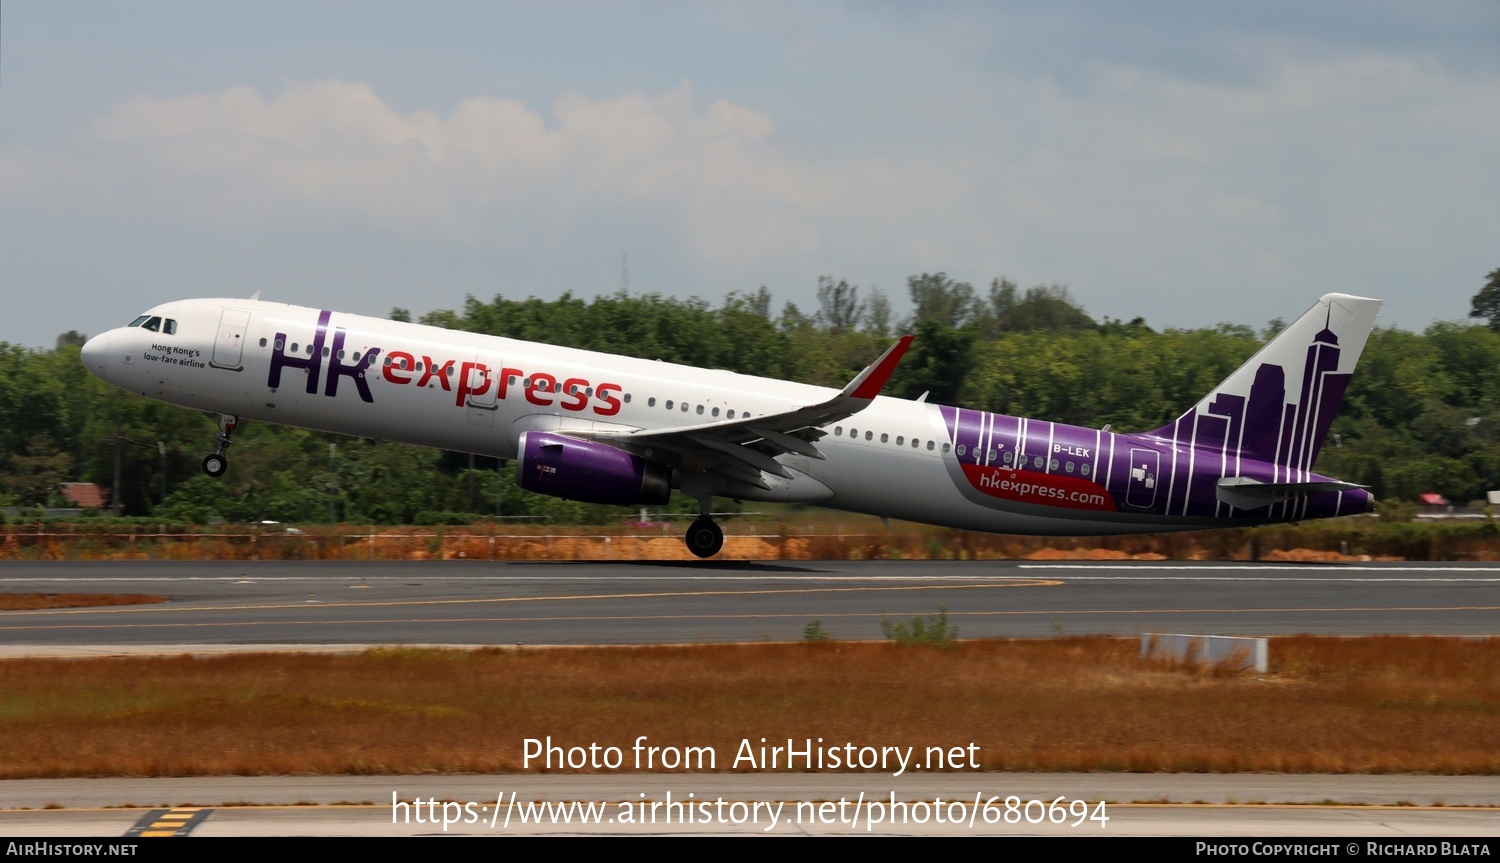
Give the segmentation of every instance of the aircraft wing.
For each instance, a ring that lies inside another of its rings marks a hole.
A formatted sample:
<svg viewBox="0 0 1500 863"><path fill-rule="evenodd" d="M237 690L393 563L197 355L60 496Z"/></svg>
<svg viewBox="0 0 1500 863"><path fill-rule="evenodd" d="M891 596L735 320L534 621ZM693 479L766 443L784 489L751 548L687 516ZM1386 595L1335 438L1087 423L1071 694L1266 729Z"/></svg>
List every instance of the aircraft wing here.
<svg viewBox="0 0 1500 863"><path fill-rule="evenodd" d="M778 413L668 429L646 429L630 432L594 433L590 438L610 442L652 459L670 461L687 470L719 470L738 479L770 488L760 475L762 471L788 479L794 477L774 456L791 453L819 459L825 458L814 444L826 433L817 427L852 416L867 407L883 388L913 339L909 334L901 338L829 400Z"/></svg>

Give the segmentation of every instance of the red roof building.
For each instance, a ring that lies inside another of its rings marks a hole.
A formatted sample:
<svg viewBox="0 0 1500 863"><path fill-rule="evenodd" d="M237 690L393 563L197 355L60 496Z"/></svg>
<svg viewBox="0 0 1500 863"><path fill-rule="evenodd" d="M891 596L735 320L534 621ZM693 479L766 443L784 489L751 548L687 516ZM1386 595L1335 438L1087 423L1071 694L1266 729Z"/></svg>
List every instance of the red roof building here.
<svg viewBox="0 0 1500 863"><path fill-rule="evenodd" d="M61 483L60 488L62 495L75 505L82 508L102 509L106 507L108 502L104 491L95 483Z"/></svg>

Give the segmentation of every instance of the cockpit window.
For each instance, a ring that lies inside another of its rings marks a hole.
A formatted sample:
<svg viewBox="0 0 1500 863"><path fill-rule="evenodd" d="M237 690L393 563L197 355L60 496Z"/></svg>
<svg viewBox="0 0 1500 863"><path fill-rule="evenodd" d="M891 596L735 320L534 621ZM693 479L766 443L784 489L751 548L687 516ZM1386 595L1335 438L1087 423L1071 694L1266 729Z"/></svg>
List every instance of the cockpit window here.
<svg viewBox="0 0 1500 863"><path fill-rule="evenodd" d="M142 326L143 328L153 332L157 332L159 331L162 319L158 316L151 316Z"/></svg>
<svg viewBox="0 0 1500 863"><path fill-rule="evenodd" d="M139 327L151 317L148 315L141 315L129 324L128 327Z"/></svg>
<svg viewBox="0 0 1500 863"><path fill-rule="evenodd" d="M162 332L167 335L175 335L177 328L177 322L173 319L164 319Z"/></svg>

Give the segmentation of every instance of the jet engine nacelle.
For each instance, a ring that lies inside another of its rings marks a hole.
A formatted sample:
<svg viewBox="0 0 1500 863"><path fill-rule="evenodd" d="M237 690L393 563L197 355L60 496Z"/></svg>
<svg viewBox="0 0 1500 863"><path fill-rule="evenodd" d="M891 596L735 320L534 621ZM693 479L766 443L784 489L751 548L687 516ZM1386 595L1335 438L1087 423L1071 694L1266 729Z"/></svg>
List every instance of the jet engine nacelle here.
<svg viewBox="0 0 1500 863"><path fill-rule="evenodd" d="M519 440L517 464L518 485L529 491L590 503L632 505L654 505L667 503L670 493L671 469L610 446L548 432L528 431L522 433Z"/></svg>

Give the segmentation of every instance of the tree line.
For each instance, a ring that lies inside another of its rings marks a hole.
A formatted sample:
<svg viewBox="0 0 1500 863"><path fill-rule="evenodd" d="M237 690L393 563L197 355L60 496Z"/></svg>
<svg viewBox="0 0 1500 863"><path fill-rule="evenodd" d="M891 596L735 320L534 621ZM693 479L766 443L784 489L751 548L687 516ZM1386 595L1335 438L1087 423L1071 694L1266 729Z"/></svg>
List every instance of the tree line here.
<svg viewBox="0 0 1500 863"><path fill-rule="evenodd" d="M889 344L897 330L917 337L885 392L892 395L1095 427L1134 432L1159 427L1179 415L1247 359L1284 325L1277 319L1258 331L1242 324L1156 331L1143 320L1095 320L1061 284L1021 289L1008 279L994 279L985 290L936 272L908 278L911 315L895 321L887 296L832 277L818 279L815 309L788 302L775 309L769 289L732 293L721 303L623 292L591 298L467 300L462 310L435 310L419 321L447 328L840 387ZM91 481L110 489L124 514L190 522L235 521L422 523L498 514L568 523L603 523L622 517L622 511L535 495L517 489L512 471L490 459L249 422L237 433L229 474L217 480L202 475L198 462L212 447L215 422L208 415L131 396L91 376L78 361L82 335L69 331L48 351L0 343L0 506L60 505L58 485L67 481ZM1488 323L1439 322L1418 333L1383 327L1373 332L1318 463L1319 472L1370 485L1379 500L1409 500L1430 491L1464 502L1500 487L1500 275L1497 268L1473 301L1471 315ZM412 320L408 310L392 309L392 319Z"/></svg>

